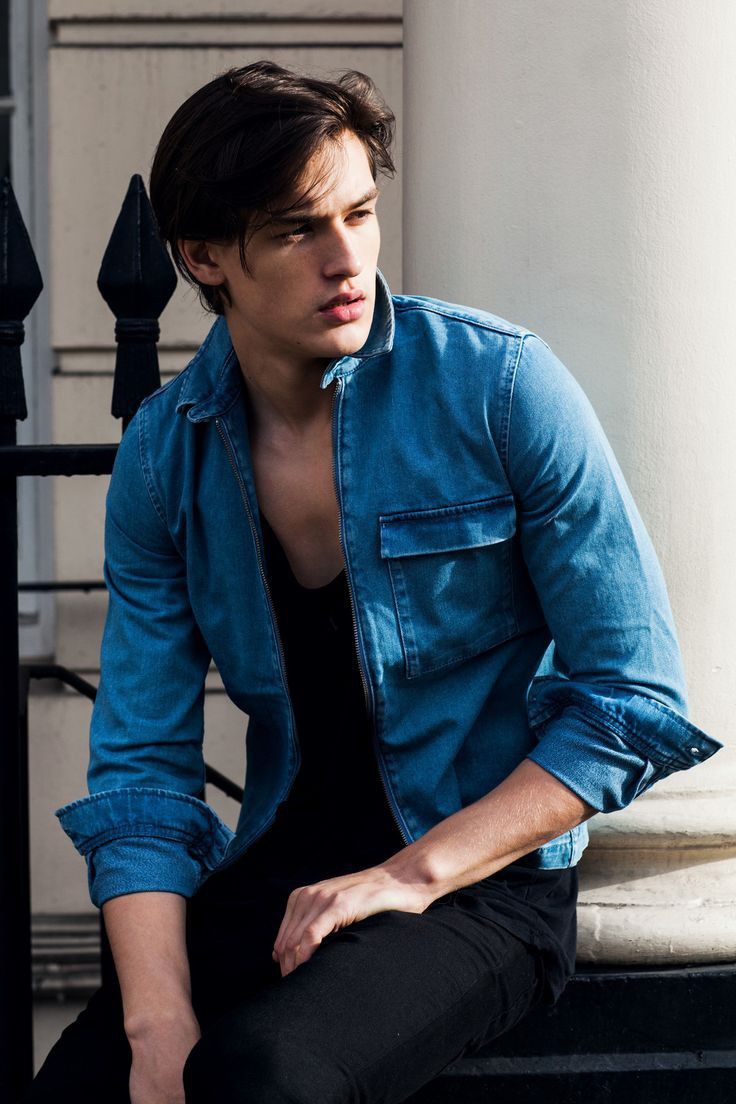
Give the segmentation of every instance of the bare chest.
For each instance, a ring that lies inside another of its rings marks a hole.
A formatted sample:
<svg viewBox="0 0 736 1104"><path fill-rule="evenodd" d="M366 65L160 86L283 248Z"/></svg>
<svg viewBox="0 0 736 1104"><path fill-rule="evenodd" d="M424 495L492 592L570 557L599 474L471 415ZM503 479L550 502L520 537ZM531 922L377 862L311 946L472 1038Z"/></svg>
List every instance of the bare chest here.
<svg viewBox="0 0 736 1104"><path fill-rule="evenodd" d="M297 581L307 587L323 586L337 576L344 566L339 534L339 512L334 483L331 441L328 435L286 448L266 443L255 443L251 454L259 506L280 541Z"/></svg>

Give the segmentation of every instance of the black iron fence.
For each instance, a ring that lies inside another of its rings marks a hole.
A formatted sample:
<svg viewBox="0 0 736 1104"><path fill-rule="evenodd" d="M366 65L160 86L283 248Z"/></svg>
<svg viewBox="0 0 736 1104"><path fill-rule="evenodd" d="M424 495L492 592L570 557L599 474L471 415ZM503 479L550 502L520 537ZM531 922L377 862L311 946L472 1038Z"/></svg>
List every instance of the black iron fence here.
<svg viewBox="0 0 736 1104"><path fill-rule="evenodd" d="M32 680L52 678L93 700L97 689L74 672L58 665L20 664L18 591L91 590L105 588L102 580L71 582L43 581L18 583L18 478L25 476L55 476L107 475L112 471L117 445L18 445L16 427L27 415L21 360L25 320L43 288L42 277L8 177L0 180L0 1101L15 1101L33 1077L28 766L28 696ZM175 270L157 235L154 218L140 175L133 176L104 255L97 282L99 291L114 314L117 349L111 409L125 430L143 398L160 386L157 346L160 314L173 293L177 280ZM242 800L242 789L208 765L205 778L237 801Z"/></svg>

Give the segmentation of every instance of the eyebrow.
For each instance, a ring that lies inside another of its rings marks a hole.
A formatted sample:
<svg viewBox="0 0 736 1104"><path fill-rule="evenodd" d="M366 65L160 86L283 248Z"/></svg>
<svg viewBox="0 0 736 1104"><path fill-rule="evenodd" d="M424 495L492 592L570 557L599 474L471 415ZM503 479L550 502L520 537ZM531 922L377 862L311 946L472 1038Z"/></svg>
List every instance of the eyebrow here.
<svg viewBox="0 0 736 1104"><path fill-rule="evenodd" d="M296 225L311 221L318 221L320 217L315 215L312 211L304 210L304 212L287 215L274 215L271 221L277 223L285 225ZM378 187L374 187L357 200L349 204L345 209L346 211L355 209L378 198L380 193Z"/></svg>

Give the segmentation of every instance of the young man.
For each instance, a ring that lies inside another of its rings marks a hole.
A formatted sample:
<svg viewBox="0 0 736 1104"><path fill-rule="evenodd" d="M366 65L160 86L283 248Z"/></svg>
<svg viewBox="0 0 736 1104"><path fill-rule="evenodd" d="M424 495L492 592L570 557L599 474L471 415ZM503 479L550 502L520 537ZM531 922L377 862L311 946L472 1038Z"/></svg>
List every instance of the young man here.
<svg viewBox="0 0 736 1104"><path fill-rule="evenodd" d="M159 144L151 175L151 202L177 264L218 318L188 369L143 402L120 447L108 496L105 571L110 601L91 736L90 795L57 811L63 826L88 862L91 897L103 910L121 989L101 990L58 1043L35 1082L31 1100L166 1102L403 1101L458 1056L476 1051L542 1000L555 1001L574 965L575 870L591 814L622 807L659 778L709 757L719 745L688 722L679 650L657 560L611 450L584 395L541 337L490 314L418 296L392 296L378 268L377 174L391 171L392 116L367 78L351 72L335 83L306 79L266 62L227 72L193 95L173 116ZM203 801L202 686L212 656L232 699L248 714L246 789L235 835Z"/></svg>

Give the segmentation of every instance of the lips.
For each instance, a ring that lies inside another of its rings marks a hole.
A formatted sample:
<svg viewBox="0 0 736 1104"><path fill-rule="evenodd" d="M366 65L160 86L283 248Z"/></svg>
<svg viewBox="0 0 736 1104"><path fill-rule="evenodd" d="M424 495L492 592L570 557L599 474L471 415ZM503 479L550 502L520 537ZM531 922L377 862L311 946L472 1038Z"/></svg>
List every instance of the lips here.
<svg viewBox="0 0 736 1104"><path fill-rule="evenodd" d="M336 296L328 302L322 305L319 309L325 311L338 306L342 306L356 302L365 299L365 294L361 291L347 293L342 293Z"/></svg>
<svg viewBox="0 0 736 1104"><path fill-rule="evenodd" d="M366 299L363 292L357 293L348 293L337 296L318 311L322 319L329 325L341 325L358 321L363 315L366 309Z"/></svg>

